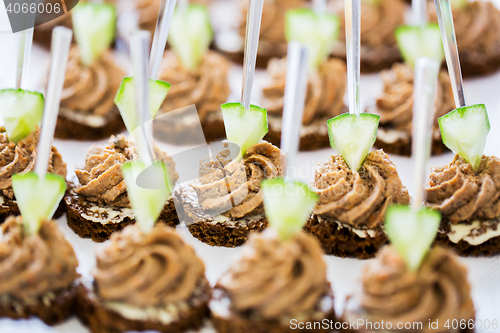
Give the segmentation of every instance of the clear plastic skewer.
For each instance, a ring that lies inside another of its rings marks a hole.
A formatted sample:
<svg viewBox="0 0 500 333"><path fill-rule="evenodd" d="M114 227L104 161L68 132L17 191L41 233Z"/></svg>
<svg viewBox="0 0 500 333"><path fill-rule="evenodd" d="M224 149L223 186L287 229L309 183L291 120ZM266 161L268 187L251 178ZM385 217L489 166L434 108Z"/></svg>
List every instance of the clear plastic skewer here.
<svg viewBox="0 0 500 333"><path fill-rule="evenodd" d="M436 60L429 58L420 58L416 60L415 68L414 92L413 97L414 102L413 106L412 139L412 156L414 168L413 176L414 180L413 208L418 211L424 199L424 189L423 184L426 184L427 174L427 163L431 153L431 148L433 125L435 110L435 100L438 74L440 65Z"/></svg>
<svg viewBox="0 0 500 333"><path fill-rule="evenodd" d="M177 1L178 0L162 0L160 6L157 22L152 45L150 57L150 61L149 78L157 79L161 64L168 37L169 29L172 19Z"/></svg>
<svg viewBox="0 0 500 333"><path fill-rule="evenodd" d="M258 47L262 13L264 0L250 0L247 19L245 47L243 73L243 84L241 101L245 109L249 110L253 85Z"/></svg>
<svg viewBox="0 0 500 333"><path fill-rule="evenodd" d="M55 27L52 33L51 56L51 65L47 90L46 95L44 111L42 127L37 149L37 153L35 167L35 173L41 178L45 177L49 162L52 146L52 142L56 125L57 117L60 105L66 69L71 43L73 33L70 29L63 27Z"/></svg>
<svg viewBox="0 0 500 333"><path fill-rule="evenodd" d="M465 96L460 64L457 44L453 20L451 3L450 0L435 0L437 11L438 20L440 28L446 59L448 69L451 81L456 107L462 107L466 106Z"/></svg>
<svg viewBox="0 0 500 333"><path fill-rule="evenodd" d="M345 19L346 41L346 47L348 84L349 106L349 111L351 114L360 115L359 85L360 79L360 52L361 4L361 0L345 0Z"/></svg>
<svg viewBox="0 0 500 333"><path fill-rule="evenodd" d="M34 28L30 28L26 30L19 32L18 57L17 61L16 76L16 89L25 89L26 85L29 62L30 57L32 48ZM28 23L28 26L33 27L35 20L35 14L27 13L25 18Z"/></svg>
<svg viewBox="0 0 500 333"><path fill-rule="evenodd" d="M412 11L413 23L414 25L423 27L427 22L428 21L427 16L427 0L412 0Z"/></svg>
<svg viewBox="0 0 500 333"><path fill-rule="evenodd" d="M313 0L313 2L312 6L313 10L317 15L321 15L325 13L327 5L327 0Z"/></svg>
<svg viewBox="0 0 500 333"><path fill-rule="evenodd" d="M134 77L137 116L139 123L139 127L134 130L134 138L138 147L139 159L148 166L155 160L151 129L149 115L149 82L147 73L148 69L148 50L150 39L150 33L147 31L137 31L131 35L130 42L131 54Z"/></svg>
<svg viewBox="0 0 500 333"><path fill-rule="evenodd" d="M299 146L300 135L307 85L307 49L297 41L288 43L286 82L284 100L284 106L282 122L281 149L285 157L286 161L285 177L290 177L289 171L295 160Z"/></svg>

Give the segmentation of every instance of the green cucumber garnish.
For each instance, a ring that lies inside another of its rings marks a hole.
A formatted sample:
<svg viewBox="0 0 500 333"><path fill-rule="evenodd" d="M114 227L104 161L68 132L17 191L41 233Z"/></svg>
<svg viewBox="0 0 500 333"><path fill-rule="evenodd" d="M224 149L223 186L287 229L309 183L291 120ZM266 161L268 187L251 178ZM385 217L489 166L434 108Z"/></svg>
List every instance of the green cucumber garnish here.
<svg viewBox="0 0 500 333"><path fill-rule="evenodd" d="M126 126L127 130L131 133L139 126L138 116L136 110L135 89L133 77L125 77L122 81L121 85L115 97L114 101L118 108ZM170 88L170 84L160 80L149 79L149 96L150 116L151 120L155 116L162 104Z"/></svg>
<svg viewBox="0 0 500 333"><path fill-rule="evenodd" d="M241 156L244 156L248 148L258 143L268 132L267 113L266 109L251 104L249 110L245 110L244 106L239 103L227 103L221 105L221 107L226 134L228 141L238 145L241 151Z"/></svg>
<svg viewBox="0 0 500 333"><path fill-rule="evenodd" d="M127 193L134 212L135 218L141 229L147 231L154 225L165 205L167 200L171 194L169 177L167 167L161 162L155 162L151 165L147 167L144 163L137 161L125 163L122 167L122 170L127 189ZM138 180L139 175L145 171L148 179ZM149 188L152 182L164 184L166 186L154 186L157 188Z"/></svg>
<svg viewBox="0 0 500 333"><path fill-rule="evenodd" d="M328 130L331 147L338 151L352 170L356 172L360 168L373 145L376 140L379 121L379 116L373 114L363 113L357 116L353 114L345 113L327 121Z"/></svg>
<svg viewBox="0 0 500 333"><path fill-rule="evenodd" d="M325 13L321 15L316 14L313 10L304 8L290 10L286 13L285 28L285 33L287 41L298 41L307 47L309 64L311 69L317 69L328 57L338 37L340 24L339 18L335 15Z"/></svg>
<svg viewBox="0 0 500 333"><path fill-rule="evenodd" d="M309 186L297 181L288 181L281 178L265 179L261 184L266 214L271 226L277 230L281 240L286 240L301 230L308 219L319 197L307 187Z"/></svg>
<svg viewBox="0 0 500 333"><path fill-rule="evenodd" d="M28 135L35 130L42 120L44 109L44 96L40 93L28 91L20 89L5 89L0 91L0 112L3 118L5 127L9 140L15 143L23 139Z"/></svg>
<svg viewBox="0 0 500 333"><path fill-rule="evenodd" d="M417 58L426 57L434 59L441 63L444 58L444 53L439 26L437 23L429 23L422 27L406 25L398 27L395 33L399 49L406 63L413 67Z"/></svg>
<svg viewBox="0 0 500 333"><path fill-rule="evenodd" d="M51 219L66 191L66 183L65 178L56 174L47 173L41 180L35 172L30 172L25 174L16 174L12 176L12 185L14 192L23 220L25 228L28 234L35 234L38 230L42 221Z"/></svg>
<svg viewBox="0 0 500 333"><path fill-rule="evenodd" d="M372 5L377 5L379 4L381 0L362 0L362 3L364 3Z"/></svg>
<svg viewBox="0 0 500 333"><path fill-rule="evenodd" d="M484 104L477 104L456 109L443 116L438 119L442 138L445 145L456 154L461 156L472 166L474 170L477 170L480 164L486 142L486 138L490 129L490 125L487 111Z"/></svg>
<svg viewBox="0 0 500 333"><path fill-rule="evenodd" d="M199 4L190 4L186 9L177 9L174 13L171 24L169 35L169 41L182 64L186 68L193 71L198 68L205 53L209 47L213 37L213 31L211 26L209 13L207 7Z"/></svg>
<svg viewBox="0 0 500 333"><path fill-rule="evenodd" d="M439 212L435 210L425 208L421 208L418 212L414 212L410 206L392 206L388 208L386 215L385 229L391 243L404 259L407 265L410 270L417 270L434 240L441 220L441 216Z"/></svg>
<svg viewBox="0 0 500 333"><path fill-rule="evenodd" d="M79 47L81 61L84 65L88 66L94 62L102 53L108 50L114 39L115 35L117 17L115 5L107 3L81 2L71 10L74 34Z"/></svg>
<svg viewBox="0 0 500 333"><path fill-rule="evenodd" d="M452 9L462 9L466 7L468 3L468 0L450 0L451 5Z"/></svg>

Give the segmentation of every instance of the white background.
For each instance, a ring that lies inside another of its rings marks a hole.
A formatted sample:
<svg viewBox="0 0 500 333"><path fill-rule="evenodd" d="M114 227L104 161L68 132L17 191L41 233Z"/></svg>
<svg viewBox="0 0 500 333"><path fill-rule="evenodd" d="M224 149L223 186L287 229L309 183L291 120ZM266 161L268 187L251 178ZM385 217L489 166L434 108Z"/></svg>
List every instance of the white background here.
<svg viewBox="0 0 500 333"><path fill-rule="evenodd" d="M462 259L463 263L469 267L469 278L473 287L472 291L477 311L477 320L500 320L500 257L496 258L478 258ZM468 104L482 103L486 104L492 128L488 138L485 154L500 156L500 73L485 77L465 81L465 91ZM359 281L362 268L365 262L353 259L343 259L330 256L324 256L328 266L328 277L332 283L336 299L337 313L341 312L344 299L353 289ZM241 248L231 249L210 247L194 239L184 227L178 227L178 231L195 249L206 265L206 275L213 285L220 276L239 255ZM0 7L0 88L13 88L15 81L15 65L17 36L6 32L10 30L5 10ZM0 319L0 333L23 332L30 333L53 332L78 333L88 331L73 317L63 324L53 327L47 326L37 319L15 321L7 319ZM68 228L64 217L58 220L59 225L75 249L79 260L79 272L84 276L88 276L95 262L95 250L98 245L89 240L81 239ZM72 177L75 165L82 165L91 142L83 142L55 140L54 144L61 153L68 166L68 177ZM326 160L334 152L331 148L318 151L299 153L296 163L297 177L306 182L313 181L314 167L318 162ZM42 90L46 75L49 58L48 52L35 45L32 53L29 76L29 89ZM361 76L361 105L367 105L381 92L382 85L378 74ZM411 159L392 155L391 158L397 166L400 177L412 194L414 187L412 173L413 168ZM237 101L241 86L241 67L233 67L230 77L230 81L233 91L229 101ZM266 79L265 73L260 71L257 76L254 92L254 103L259 104L261 83ZM428 167L449 163L454 156L450 153L439 157L432 157ZM217 5L215 9L230 10L226 3ZM499 332L500 330L482 329L477 332ZM124 65L127 56L123 53ZM205 328L206 332L211 332L211 328ZM224 15L225 20L232 15Z"/></svg>

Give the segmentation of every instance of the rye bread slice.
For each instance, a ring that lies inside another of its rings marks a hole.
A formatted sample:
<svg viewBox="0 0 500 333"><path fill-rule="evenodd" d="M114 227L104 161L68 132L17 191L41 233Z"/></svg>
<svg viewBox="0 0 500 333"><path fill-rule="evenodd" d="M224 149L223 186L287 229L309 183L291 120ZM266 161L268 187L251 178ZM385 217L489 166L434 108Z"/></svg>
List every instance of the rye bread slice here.
<svg viewBox="0 0 500 333"><path fill-rule="evenodd" d="M100 127L93 127L74 121L62 116L58 116L55 131L55 137L59 139L69 139L83 141L94 141L109 138L111 135L121 133L125 128L122 118L116 106L114 106L114 109L106 115L104 125Z"/></svg>
<svg viewBox="0 0 500 333"><path fill-rule="evenodd" d="M207 285L207 290L199 304L188 309L187 312L182 314L179 319L169 324L165 324L158 322L150 321L134 320L123 317L122 315L104 306L88 287L81 285L78 289L78 295L76 309L76 313L82 323L89 328L92 333L113 333L133 331L156 331L164 333L177 333L184 332L188 330L195 330L201 327L209 314L208 304L211 296L210 288Z"/></svg>
<svg viewBox="0 0 500 333"><path fill-rule="evenodd" d="M69 227L78 235L82 238L90 238L95 242L103 242L110 238L111 234L122 229L131 224L135 223L133 216L125 216L119 221L104 224L90 219L88 212L89 208L94 207L104 208L106 206L92 203L77 195L74 191L70 191L64 198L67 214L67 222ZM158 218L158 222L167 224L172 227L176 227L179 223L173 199L171 198L166 203L163 210ZM119 212L123 208L112 208Z"/></svg>
<svg viewBox="0 0 500 333"><path fill-rule="evenodd" d="M288 322L284 323L279 321L261 320L257 320L253 319L248 316L236 313L231 309L228 300L223 291L219 289L214 289L214 296L210 302L210 306L212 321L215 328L218 333L255 333L259 332L274 333L288 333L297 331L304 332L331 332L331 330L326 328L301 330L293 329ZM331 328L331 323L335 323L336 319L333 303L333 296L331 293L329 295L325 295L321 302L327 301L332 303L330 308L323 310L319 310L307 318L302 318L298 321L304 323L310 322L311 323L315 322L321 324L326 318ZM225 296L227 300L223 300Z"/></svg>
<svg viewBox="0 0 500 333"><path fill-rule="evenodd" d="M75 283L67 289L57 291L53 292L56 296L49 301L43 301L42 299L38 299L36 303L31 304L15 303L0 303L0 317L5 317L13 319L27 319L33 316L40 318L45 323L48 325L55 325L60 323L72 316L75 310L77 295L77 290L80 284L77 280Z"/></svg>
<svg viewBox="0 0 500 333"><path fill-rule="evenodd" d="M305 231L315 236L319 241L325 253L345 258L346 257L351 258L366 259L373 258L380 248L384 245L388 243L388 238L383 230L377 230L375 237L368 236L365 238L360 237L350 229L341 227L334 221L323 219L319 221L317 215L312 215L304 227Z"/></svg>
<svg viewBox="0 0 500 333"><path fill-rule="evenodd" d="M460 256L475 257L491 257L500 254L500 236L494 237L481 244L477 245L472 245L466 241L461 240L457 243L452 242L447 235L451 232L451 229L448 220L443 219L439 228L434 244L440 246L452 249ZM496 227L500 227L500 223L499 225Z"/></svg>

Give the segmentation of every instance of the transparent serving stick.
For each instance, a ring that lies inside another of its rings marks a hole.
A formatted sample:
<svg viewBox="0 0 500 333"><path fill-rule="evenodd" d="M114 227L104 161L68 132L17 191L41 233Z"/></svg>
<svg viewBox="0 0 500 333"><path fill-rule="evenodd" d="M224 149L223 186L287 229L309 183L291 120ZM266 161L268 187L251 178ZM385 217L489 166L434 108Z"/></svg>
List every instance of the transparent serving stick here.
<svg viewBox="0 0 500 333"><path fill-rule="evenodd" d="M413 23L414 25L423 27L427 23L428 19L427 10L427 0L412 0L412 15Z"/></svg>
<svg viewBox="0 0 500 333"><path fill-rule="evenodd" d="M313 0L312 8L317 15L321 15L325 13L327 5L327 0Z"/></svg>
<svg viewBox="0 0 500 333"><path fill-rule="evenodd" d="M359 85L360 77L360 41L361 7L361 0L345 0L345 19L346 41L347 68L348 82L349 110L350 114L360 115Z"/></svg>
<svg viewBox="0 0 500 333"><path fill-rule="evenodd" d="M151 129L148 125L150 123L149 114L149 87L147 71L148 71L148 49L150 41L150 33L147 31L137 31L132 34L130 38L130 48L134 77L136 101L136 106L137 118L141 127L134 131L134 138L138 147L139 160L149 166L155 159L153 148L153 143Z"/></svg>
<svg viewBox="0 0 500 333"><path fill-rule="evenodd" d="M414 189L412 206L415 210L419 210L424 199L424 187L427 177L427 163L431 153L431 149L433 125L435 110L435 98L437 85L437 81L440 65L436 60L429 58L418 58L415 64L415 72L413 100L414 100L413 109L412 134L412 156L414 168L413 176L414 182Z"/></svg>
<svg viewBox="0 0 500 333"><path fill-rule="evenodd" d="M52 142L56 125L57 117L59 110L67 64L73 32L69 29L61 26L54 28L52 33L51 54L51 63L48 84L45 101L42 127L37 149L36 161L34 170L37 175L41 178L45 177L48 167L52 146Z"/></svg>
<svg viewBox="0 0 500 333"><path fill-rule="evenodd" d="M293 165L298 151L300 138L300 132L302 121L307 85L307 49L297 41L288 43L286 80L284 100L284 105L282 121L281 150L285 157L285 178L290 177L290 169Z"/></svg>
<svg viewBox="0 0 500 333"><path fill-rule="evenodd" d="M189 4L189 0L179 0L178 8L180 11L184 11L188 8Z"/></svg>
<svg viewBox="0 0 500 333"><path fill-rule="evenodd" d="M170 24L173 16L177 0L162 0L160 6L157 22L152 45L150 57L150 61L149 78L157 79L167 41Z"/></svg>
<svg viewBox="0 0 500 333"><path fill-rule="evenodd" d="M250 106L251 97L255 72L257 54L259 39L263 6L264 0L250 0L247 19L246 34L243 71L243 82L241 102L246 110L248 110Z"/></svg>
<svg viewBox="0 0 500 333"><path fill-rule="evenodd" d="M32 47L33 39L33 34L34 28L29 28L29 29L19 32L18 56L16 70L16 89L24 89L26 88L28 68ZM30 26L34 26L35 14L26 14L25 18Z"/></svg>
<svg viewBox="0 0 500 333"><path fill-rule="evenodd" d="M460 64L457 44L453 20L451 3L450 0L435 0L437 11L438 20L440 28L446 59L448 69L451 81L456 107L462 107L466 106L463 83Z"/></svg>

